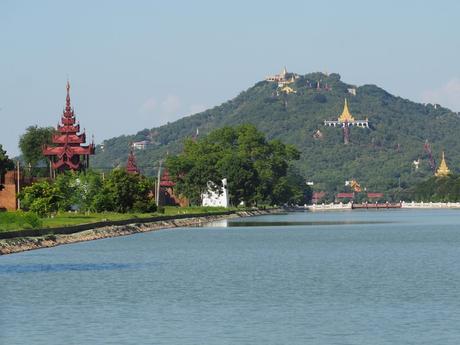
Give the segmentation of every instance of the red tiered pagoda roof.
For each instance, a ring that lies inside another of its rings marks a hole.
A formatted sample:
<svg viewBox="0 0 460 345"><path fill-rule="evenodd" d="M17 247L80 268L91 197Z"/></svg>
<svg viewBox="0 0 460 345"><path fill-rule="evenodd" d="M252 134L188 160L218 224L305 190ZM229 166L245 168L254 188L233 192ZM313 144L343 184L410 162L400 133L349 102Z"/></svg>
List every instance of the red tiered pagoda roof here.
<svg viewBox="0 0 460 345"><path fill-rule="evenodd" d="M53 170L80 170L88 167L89 159L89 155L95 154L95 147L94 143L87 145L83 145L86 141L86 132L80 133L80 125L76 121L74 111L71 106L69 90L70 90L70 85L67 81L67 89L66 106L63 112L60 123L58 123L57 128L58 133L53 135L52 139L53 145L46 145L42 151L45 156L49 157Z"/></svg>
<svg viewBox="0 0 460 345"><path fill-rule="evenodd" d="M139 169L138 169L135 156L132 149L131 148L129 155L128 154L128 159L126 167L126 171L131 174L137 174L139 173Z"/></svg>

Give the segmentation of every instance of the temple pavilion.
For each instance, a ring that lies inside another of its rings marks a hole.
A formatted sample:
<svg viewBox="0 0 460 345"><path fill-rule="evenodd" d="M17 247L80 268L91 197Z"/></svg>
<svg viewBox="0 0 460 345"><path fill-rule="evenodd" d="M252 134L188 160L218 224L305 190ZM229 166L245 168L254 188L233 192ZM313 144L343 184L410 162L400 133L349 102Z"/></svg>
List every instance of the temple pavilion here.
<svg viewBox="0 0 460 345"><path fill-rule="evenodd" d="M337 120L324 120L324 126L342 127L344 144L348 144L350 139L350 128L353 127L365 128L369 128L369 122L367 118L364 120L356 120L349 111L347 99L345 98L344 106L343 110L341 114Z"/></svg>
<svg viewBox="0 0 460 345"><path fill-rule="evenodd" d="M265 81L273 82L277 82L279 87L282 87L293 82L300 77L298 74L290 72L287 71L286 67L284 67L280 74L278 74L266 77Z"/></svg>
<svg viewBox="0 0 460 345"><path fill-rule="evenodd" d="M67 81L67 87L66 105L61 118L60 123L58 123L56 133L52 137L52 145L47 145L42 148L43 155L49 158L53 172L57 171L72 170L74 171L87 169L89 165L89 156L95 154L95 147L94 142L88 145L83 145L86 141L86 136L85 132L80 133L80 125L76 121L74 110L71 106L70 95L70 85Z"/></svg>
<svg viewBox="0 0 460 345"><path fill-rule="evenodd" d="M442 159L440 164L435 174L436 177L445 177L449 175L451 173L449 169L445 160L445 155L443 150L442 155Z"/></svg>

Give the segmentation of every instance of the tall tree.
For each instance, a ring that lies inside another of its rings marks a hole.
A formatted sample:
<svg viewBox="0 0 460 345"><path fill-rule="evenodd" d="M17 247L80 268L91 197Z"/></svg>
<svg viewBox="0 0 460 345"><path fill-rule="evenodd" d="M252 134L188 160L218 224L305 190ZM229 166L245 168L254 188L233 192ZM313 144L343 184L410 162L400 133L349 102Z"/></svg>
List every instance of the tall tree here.
<svg viewBox="0 0 460 345"><path fill-rule="evenodd" d="M177 192L189 198L191 202L196 204L201 201L201 196L209 187L209 181L219 190L223 177L228 179L228 189L231 203L236 205L243 201L248 204L288 202L292 196L288 193L293 189L284 188L284 192L276 196L277 185L281 183L285 185L292 180L283 179L287 174L287 170L291 161L299 159L299 153L293 145L286 145L277 140L267 141L263 133L259 131L252 125L243 125L236 127L226 127L213 131L207 136L197 141L186 140L182 154L168 157L167 165L172 177L176 183Z"/></svg>
<svg viewBox="0 0 460 345"><path fill-rule="evenodd" d="M132 174L128 173L123 169L114 169L106 180L103 187L95 198L96 208L99 211L114 211L123 213L132 211L147 212L153 212L157 209L151 196L151 192L153 189L153 181L147 177L137 174Z"/></svg>
<svg viewBox="0 0 460 345"><path fill-rule="evenodd" d="M0 143L0 189L1 191L4 187L1 183L3 179L3 175L4 175L6 171L14 168L14 166L13 162L9 158L2 146Z"/></svg>
<svg viewBox="0 0 460 345"><path fill-rule="evenodd" d="M44 160L44 157L42 153L42 147L46 144L51 144L52 136L55 130L51 127L40 127L36 126L29 126L24 134L20 138L19 143L19 147L26 163L31 165L36 166L39 162Z"/></svg>

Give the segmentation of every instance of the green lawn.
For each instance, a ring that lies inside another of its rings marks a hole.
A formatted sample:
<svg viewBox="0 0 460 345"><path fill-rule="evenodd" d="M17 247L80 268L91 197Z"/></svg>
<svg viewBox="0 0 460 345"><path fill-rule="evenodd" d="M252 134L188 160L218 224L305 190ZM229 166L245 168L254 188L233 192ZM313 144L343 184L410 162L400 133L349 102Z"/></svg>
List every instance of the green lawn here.
<svg viewBox="0 0 460 345"><path fill-rule="evenodd" d="M235 210L237 208L203 207L190 207L184 208L167 206L164 210L164 213L149 213L145 214L139 213L90 213L90 214L63 212L48 218L39 218L33 214L20 212L6 212L0 213L0 231L8 231L35 228L49 228L67 226L104 221L110 221L137 218L145 218L164 215L190 214L207 213Z"/></svg>

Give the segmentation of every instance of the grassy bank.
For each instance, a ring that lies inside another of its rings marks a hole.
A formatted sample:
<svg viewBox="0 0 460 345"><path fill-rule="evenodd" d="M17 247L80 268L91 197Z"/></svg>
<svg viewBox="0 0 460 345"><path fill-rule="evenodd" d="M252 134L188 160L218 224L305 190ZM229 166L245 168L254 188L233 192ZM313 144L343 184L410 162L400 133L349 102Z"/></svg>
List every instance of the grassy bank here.
<svg viewBox="0 0 460 345"><path fill-rule="evenodd" d="M14 212L6 212L0 213L0 232L26 229L63 227L68 226L106 221L122 220L136 218L147 218L155 216L166 215L193 214L219 212L232 210L232 208L208 207L189 207L185 208L175 207L164 207L164 213L84 213L69 213L71 212L59 213L47 218L38 218L34 213Z"/></svg>

